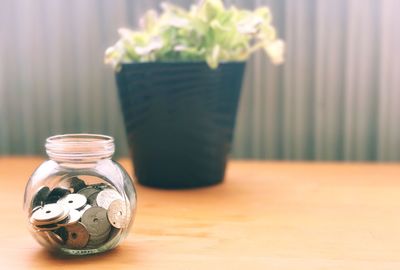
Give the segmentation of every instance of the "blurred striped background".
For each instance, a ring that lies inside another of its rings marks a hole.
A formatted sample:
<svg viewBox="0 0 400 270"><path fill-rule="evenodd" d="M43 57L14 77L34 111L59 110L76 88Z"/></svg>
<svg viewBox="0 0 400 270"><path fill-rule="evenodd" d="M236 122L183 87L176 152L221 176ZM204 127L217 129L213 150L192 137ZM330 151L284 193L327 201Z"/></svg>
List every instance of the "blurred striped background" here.
<svg viewBox="0 0 400 270"><path fill-rule="evenodd" d="M278 67L272 66L262 53L257 53L248 63L240 106L232 156L239 158L314 160L376 160L383 161L400 160L400 21L399 17L400 1L396 0L258 0L238 0L225 3L250 8L268 4L271 8L280 34L287 43L286 64ZM112 69L103 65L103 51L117 40L117 27L136 27L139 16L149 8L158 8L160 1L100 0L39 1L23 0L3 0L0 12L0 154L36 154L44 152L43 145L45 138L53 134L77 132L95 132L116 136L118 156L128 154L123 125L117 98ZM190 1L170 1L188 7Z"/></svg>

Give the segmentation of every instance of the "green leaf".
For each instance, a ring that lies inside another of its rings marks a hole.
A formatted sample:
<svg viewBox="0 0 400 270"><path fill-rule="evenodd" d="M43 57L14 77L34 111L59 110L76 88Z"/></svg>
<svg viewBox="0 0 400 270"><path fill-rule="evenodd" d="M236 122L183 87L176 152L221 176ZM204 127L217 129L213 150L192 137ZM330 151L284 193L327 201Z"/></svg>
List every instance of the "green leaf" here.
<svg viewBox="0 0 400 270"><path fill-rule="evenodd" d="M271 13L268 7L261 7L253 11L239 9L233 6L226 8L221 0L202 0L196 5L192 5L189 11L175 5L167 3L161 3L162 13L158 14L153 10L148 10L140 20L141 30L135 31L123 28L119 30L120 40L105 51L105 63L112 65L117 71L122 63L158 61L206 61L211 68L217 68L220 61L244 61L254 52L259 49L263 49L275 64L283 61L284 43L277 38L276 30L271 23Z"/></svg>

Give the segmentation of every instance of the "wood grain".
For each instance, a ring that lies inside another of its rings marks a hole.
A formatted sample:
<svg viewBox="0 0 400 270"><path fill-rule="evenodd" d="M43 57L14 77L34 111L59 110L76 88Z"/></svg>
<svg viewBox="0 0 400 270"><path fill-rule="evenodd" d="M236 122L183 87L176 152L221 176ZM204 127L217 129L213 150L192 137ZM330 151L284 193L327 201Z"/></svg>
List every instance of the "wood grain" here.
<svg viewBox="0 0 400 270"><path fill-rule="evenodd" d="M42 162L40 158L2 157L0 161L1 197L0 212L0 269L188 269L364 269L400 269L400 164L359 164L309 163L231 161L224 184L208 188L177 191L165 191L138 186L139 206L133 230L127 239L116 250L100 255L85 257L60 257L49 254L36 243L25 228L25 218L22 208L24 186L31 173ZM130 172L131 166L127 159L121 162Z"/></svg>

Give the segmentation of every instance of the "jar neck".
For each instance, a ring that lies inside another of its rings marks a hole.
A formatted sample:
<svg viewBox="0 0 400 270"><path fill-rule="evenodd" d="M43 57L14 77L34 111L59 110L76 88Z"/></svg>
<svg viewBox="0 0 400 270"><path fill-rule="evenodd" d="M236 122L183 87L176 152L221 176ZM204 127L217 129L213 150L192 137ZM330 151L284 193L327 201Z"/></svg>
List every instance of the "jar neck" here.
<svg viewBox="0 0 400 270"><path fill-rule="evenodd" d="M95 163L101 160L110 159L115 151L114 140L112 137L103 135L93 134L66 134L64 135L58 135L47 138L45 146L46 147L46 151L50 159L61 163L82 164Z"/></svg>

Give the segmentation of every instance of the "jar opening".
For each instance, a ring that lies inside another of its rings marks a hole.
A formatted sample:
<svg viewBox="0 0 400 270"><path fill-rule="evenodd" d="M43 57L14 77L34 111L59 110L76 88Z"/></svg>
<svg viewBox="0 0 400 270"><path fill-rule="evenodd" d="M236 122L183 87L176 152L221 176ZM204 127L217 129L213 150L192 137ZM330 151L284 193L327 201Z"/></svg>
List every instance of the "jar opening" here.
<svg viewBox="0 0 400 270"><path fill-rule="evenodd" d="M62 135L57 135L47 138L45 146L48 156L53 160L63 162L94 162L102 159L111 158L115 150L114 139L109 136L97 134L66 134Z"/></svg>

